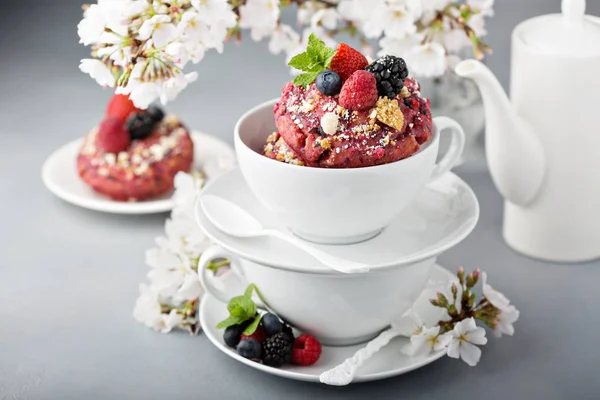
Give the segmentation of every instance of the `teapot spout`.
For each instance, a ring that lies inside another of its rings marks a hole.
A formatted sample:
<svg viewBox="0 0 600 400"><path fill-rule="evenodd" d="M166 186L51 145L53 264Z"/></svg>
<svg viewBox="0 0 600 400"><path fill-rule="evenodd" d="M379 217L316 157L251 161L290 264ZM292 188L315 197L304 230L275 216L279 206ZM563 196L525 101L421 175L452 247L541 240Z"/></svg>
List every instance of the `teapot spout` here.
<svg viewBox="0 0 600 400"><path fill-rule="evenodd" d="M491 71L481 62L474 60L464 60L456 67L455 71L459 76L473 79L478 86L483 98L486 122L486 155L492 177L497 188L505 199L520 206L526 206L533 201L540 189L543 182L545 165L543 148L537 135L531 126L518 115L498 81Z"/></svg>

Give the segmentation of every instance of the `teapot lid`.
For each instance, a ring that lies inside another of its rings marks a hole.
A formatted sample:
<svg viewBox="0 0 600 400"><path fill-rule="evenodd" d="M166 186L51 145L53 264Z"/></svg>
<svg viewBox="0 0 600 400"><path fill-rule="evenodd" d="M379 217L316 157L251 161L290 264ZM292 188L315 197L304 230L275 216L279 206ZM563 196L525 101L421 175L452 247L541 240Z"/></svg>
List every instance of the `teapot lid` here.
<svg viewBox="0 0 600 400"><path fill-rule="evenodd" d="M518 35L525 43L547 53L581 57L600 55L600 24L597 19L585 16L586 0L562 0L562 14L545 15L528 21Z"/></svg>

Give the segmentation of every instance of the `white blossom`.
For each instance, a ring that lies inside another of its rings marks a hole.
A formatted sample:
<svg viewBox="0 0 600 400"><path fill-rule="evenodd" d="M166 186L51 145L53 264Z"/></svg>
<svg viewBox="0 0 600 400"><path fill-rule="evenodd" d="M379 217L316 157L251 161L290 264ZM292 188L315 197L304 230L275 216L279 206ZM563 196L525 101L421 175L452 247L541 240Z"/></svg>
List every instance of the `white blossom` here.
<svg viewBox="0 0 600 400"><path fill-rule="evenodd" d="M82 72L89 74L99 85L106 87L114 87L115 83L115 78L110 69L107 65L99 60L95 59L82 59L80 63L79 68Z"/></svg>
<svg viewBox="0 0 600 400"><path fill-rule="evenodd" d="M437 351L445 349L448 345L451 339L448 335L439 335L440 330L440 326L435 326L430 328L424 327L419 331L410 337L410 343L401 349L402 352L410 356L417 356L427 354L433 351Z"/></svg>
<svg viewBox="0 0 600 400"><path fill-rule="evenodd" d="M299 26L310 25L312 17L316 12L322 8L318 3L311 1L303 3L299 6L297 14L297 22Z"/></svg>
<svg viewBox="0 0 600 400"><path fill-rule="evenodd" d="M513 324L519 319L520 313L514 306L510 305L504 310L502 310L498 316L498 321L496 326L494 330L494 334L496 337L500 337L504 334L511 336L514 334L514 328Z"/></svg>
<svg viewBox="0 0 600 400"><path fill-rule="evenodd" d="M139 30L139 40L146 40L150 38L153 40L155 47L160 48L165 46L175 38L177 34L177 29L175 25L171 23L171 18L166 15L156 15L143 23Z"/></svg>
<svg viewBox="0 0 600 400"><path fill-rule="evenodd" d="M273 32L269 44L269 51L274 54L279 54L282 50L287 54L297 49L300 45L300 36L293 28L288 25L282 24Z"/></svg>
<svg viewBox="0 0 600 400"><path fill-rule="evenodd" d="M454 53L458 52L464 48L472 45L471 41L465 33L464 30L447 28L441 35L441 40L443 45L449 53L450 52Z"/></svg>
<svg viewBox="0 0 600 400"><path fill-rule="evenodd" d="M203 290L199 280L198 274L194 271L189 271L184 277L183 281L177 291L173 297L173 302L176 304L200 298L203 294Z"/></svg>
<svg viewBox="0 0 600 400"><path fill-rule="evenodd" d="M139 288L140 294L136 302L133 313L135 319L149 327L153 328L158 325L160 320L162 319L161 314L161 309L157 291L150 287L144 284L140 284Z"/></svg>
<svg viewBox="0 0 600 400"><path fill-rule="evenodd" d="M235 24L235 16L227 0L191 0L192 5L204 23L211 24L217 21L231 21L233 17L233 21Z"/></svg>
<svg viewBox="0 0 600 400"><path fill-rule="evenodd" d="M379 21L386 36L388 36L401 39L408 35L416 33L415 16L406 5L393 4L386 7L380 7L375 13L376 17Z"/></svg>
<svg viewBox="0 0 600 400"><path fill-rule="evenodd" d="M447 66L446 56L444 47L438 43L433 42L422 45L414 46L406 55L406 61L412 73L417 76L422 77L434 77L443 75L445 73Z"/></svg>
<svg viewBox="0 0 600 400"><path fill-rule="evenodd" d="M476 9L480 10L482 15L490 17L494 15L493 7L494 5L494 0L467 0L467 4Z"/></svg>
<svg viewBox="0 0 600 400"><path fill-rule="evenodd" d="M408 337L421 333L424 326L423 322L420 316L411 308L398 320L393 322L393 328L398 331L401 336Z"/></svg>
<svg viewBox="0 0 600 400"><path fill-rule="evenodd" d="M248 0L244 5L240 7L240 21L239 23L241 28L251 28L251 36L254 41L259 41L265 37L269 36L275 29L277 25L280 13L279 8L279 0Z"/></svg>
<svg viewBox="0 0 600 400"><path fill-rule="evenodd" d="M502 311L509 311L511 306L510 305L510 300L502 293L496 290L490 285L487 282L487 273L482 271L481 276L483 288L483 294L486 299L495 307Z"/></svg>
<svg viewBox="0 0 600 400"><path fill-rule="evenodd" d="M381 49L378 53L378 56L389 55L393 55L399 57L405 58L406 56L413 47L419 45L423 38L423 34L418 34L408 35L401 39L396 38L388 36L384 36L380 39L379 44Z"/></svg>
<svg viewBox="0 0 600 400"><path fill-rule="evenodd" d="M160 319L157 323L153 328L162 332L162 333L166 333L170 332L173 328L177 327L183 320L183 316L178 313L177 310L173 309L167 314L162 314Z"/></svg>
<svg viewBox="0 0 600 400"><path fill-rule="evenodd" d="M485 345L487 342L484 329L476 326L475 320L471 317L457 323L452 331L446 333L447 337L441 340L445 342L449 340L447 348L447 355L452 358L460 358L470 366L475 366L479 362L481 355L481 350L475 345Z"/></svg>
<svg viewBox="0 0 600 400"><path fill-rule="evenodd" d="M196 81L198 76L197 72L187 73L189 74L178 73L173 77L163 82L160 94L160 99L163 105L175 99L181 91L185 89L189 83Z"/></svg>
<svg viewBox="0 0 600 400"><path fill-rule="evenodd" d="M322 8L314 13L311 18L310 23L313 28L321 26L325 28L330 30L335 29L341 17L336 9L330 8Z"/></svg>

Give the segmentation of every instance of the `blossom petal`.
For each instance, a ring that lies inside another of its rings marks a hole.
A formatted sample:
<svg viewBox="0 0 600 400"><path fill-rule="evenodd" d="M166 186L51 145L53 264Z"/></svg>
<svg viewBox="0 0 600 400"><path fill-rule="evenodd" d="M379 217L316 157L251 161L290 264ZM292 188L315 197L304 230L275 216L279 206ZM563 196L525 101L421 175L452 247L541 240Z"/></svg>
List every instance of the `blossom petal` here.
<svg viewBox="0 0 600 400"><path fill-rule="evenodd" d="M439 351L447 348L451 342L453 338L452 334L449 332L439 336L438 337L433 349L435 351Z"/></svg>
<svg viewBox="0 0 600 400"><path fill-rule="evenodd" d="M466 334L466 337L469 342L478 345L485 345L487 342L486 334L485 329L484 329L480 327L475 328L477 329L472 330Z"/></svg>
<svg viewBox="0 0 600 400"><path fill-rule="evenodd" d="M447 347L447 354L449 357L458 359L460 355L460 341L454 338L452 338Z"/></svg>
<svg viewBox="0 0 600 400"><path fill-rule="evenodd" d="M466 319L459 322L455 325L454 330L455 333L460 335L465 334L477 328L474 318L471 317Z"/></svg>
<svg viewBox="0 0 600 400"><path fill-rule="evenodd" d="M115 78L108 66L99 60L93 59L82 59L80 63L79 68L82 72L89 74L96 82L102 86L113 87L115 86Z"/></svg>
<svg viewBox="0 0 600 400"><path fill-rule="evenodd" d="M466 342L461 344L460 349L460 356L462 360L466 362L470 366L476 366L480 359L481 355L481 349L470 343Z"/></svg>
<svg viewBox="0 0 600 400"><path fill-rule="evenodd" d="M156 48L160 48L165 46L175 38L177 34L177 29L174 24L167 23L165 24L161 24L158 28L154 29L152 36L153 41Z"/></svg>

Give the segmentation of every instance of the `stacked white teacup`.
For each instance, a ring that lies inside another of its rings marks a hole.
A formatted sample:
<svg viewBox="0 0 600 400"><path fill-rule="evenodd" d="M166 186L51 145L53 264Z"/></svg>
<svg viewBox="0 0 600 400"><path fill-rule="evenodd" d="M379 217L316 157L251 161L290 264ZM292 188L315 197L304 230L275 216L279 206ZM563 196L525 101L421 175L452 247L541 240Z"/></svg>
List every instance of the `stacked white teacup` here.
<svg viewBox="0 0 600 400"><path fill-rule="evenodd" d="M196 207L198 223L216 244L203 253L199 263L203 284L208 293L223 301L241 294L247 283L253 283L260 289L269 308L295 327L316 337L325 345L351 345L371 339L409 308L424 288L439 255L460 242L472 231L480 214L477 201L469 186L449 171L461 156L464 146L464 133L456 121L443 117L435 118L433 138L411 157L396 162L372 167L341 169L312 168L279 162L261 155L266 138L274 131L273 100L255 107L242 116L235 127L235 145L239 168L221 176L207 186L201 196L218 196L235 203L271 228L291 232L317 248L348 260L369 264L370 271L350 274L332 270L310 256L282 241L268 238L237 238L221 232L209 221L200 203ZM218 257L232 260L232 274L226 279L216 280L205 272L206 265ZM452 136L449 151L436 164L441 131Z"/></svg>

